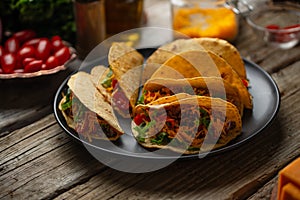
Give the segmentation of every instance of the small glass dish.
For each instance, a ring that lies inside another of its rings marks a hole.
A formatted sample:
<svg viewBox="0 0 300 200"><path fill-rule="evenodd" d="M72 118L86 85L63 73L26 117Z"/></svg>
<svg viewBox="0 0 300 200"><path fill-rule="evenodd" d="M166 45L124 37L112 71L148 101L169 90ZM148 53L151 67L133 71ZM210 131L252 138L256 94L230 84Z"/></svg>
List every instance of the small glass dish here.
<svg viewBox="0 0 300 200"><path fill-rule="evenodd" d="M270 3L263 6L255 9L248 13L246 17L247 23L251 26L258 37L268 44L283 49L289 49L297 45L300 39L300 5L293 3L287 3L281 2L279 3Z"/></svg>

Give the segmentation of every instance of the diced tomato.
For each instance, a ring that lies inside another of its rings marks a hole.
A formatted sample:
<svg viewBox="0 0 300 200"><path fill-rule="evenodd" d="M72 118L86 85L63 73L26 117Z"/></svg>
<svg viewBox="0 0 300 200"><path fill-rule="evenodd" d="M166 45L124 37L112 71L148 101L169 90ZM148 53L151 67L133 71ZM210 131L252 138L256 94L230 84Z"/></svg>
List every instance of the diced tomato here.
<svg viewBox="0 0 300 200"><path fill-rule="evenodd" d="M143 114L137 114L134 118L133 120L135 124L139 126L141 124L144 122L150 121L150 118L146 116L146 115L142 113Z"/></svg>
<svg viewBox="0 0 300 200"><path fill-rule="evenodd" d="M279 26L274 24L269 24L271 25L266 25L268 26L264 27L270 30L277 30L281 28Z"/></svg>

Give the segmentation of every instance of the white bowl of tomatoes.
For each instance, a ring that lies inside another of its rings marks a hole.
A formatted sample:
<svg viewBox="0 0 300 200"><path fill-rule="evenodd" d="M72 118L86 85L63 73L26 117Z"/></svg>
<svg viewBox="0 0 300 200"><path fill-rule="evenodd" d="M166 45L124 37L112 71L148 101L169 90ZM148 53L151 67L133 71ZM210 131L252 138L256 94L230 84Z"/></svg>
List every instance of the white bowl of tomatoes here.
<svg viewBox="0 0 300 200"><path fill-rule="evenodd" d="M63 41L61 37L57 35L50 37L52 38L42 37L37 37L35 32L32 30L24 30L14 33L6 40L0 46L0 79L21 78L28 78L43 75L52 74L62 70L66 69L67 64L72 60L76 58L76 54L75 49L70 46L67 42Z"/></svg>

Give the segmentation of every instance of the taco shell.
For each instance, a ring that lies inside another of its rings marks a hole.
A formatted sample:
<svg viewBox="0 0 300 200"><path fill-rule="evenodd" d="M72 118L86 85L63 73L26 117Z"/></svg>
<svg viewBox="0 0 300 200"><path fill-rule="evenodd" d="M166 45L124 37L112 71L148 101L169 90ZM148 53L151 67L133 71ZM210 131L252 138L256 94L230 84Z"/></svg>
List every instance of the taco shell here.
<svg viewBox="0 0 300 200"><path fill-rule="evenodd" d="M157 69L150 79L163 78L167 78L180 79L184 78L205 77L221 77L231 85L237 89L239 93L245 108L252 109L252 98L248 91L246 87L238 75L224 59L214 53L210 51L188 51L174 56L168 60L162 65Z"/></svg>
<svg viewBox="0 0 300 200"><path fill-rule="evenodd" d="M243 114L243 109L244 109L239 92L236 88L232 86L226 81L221 78L217 77L194 77L196 78L177 79L163 78L151 79L144 85L142 93L143 94L142 98L145 104L151 103L151 102L156 100L162 97L169 96L180 93L186 93L192 95L204 96L208 96L217 98L221 98L230 102L234 104L238 109L241 115Z"/></svg>
<svg viewBox="0 0 300 200"><path fill-rule="evenodd" d="M169 99L166 102L161 104L161 98L159 104L155 103L151 105L138 105L135 110L134 116L143 115L148 115L151 120L139 125L133 122L132 125L132 131L139 144L147 148L168 149L179 153L188 154L193 154L212 150L224 146L241 134L242 126L241 117L235 105L221 99L201 96L193 96L189 97L185 94L183 94L183 98L167 97ZM161 119L160 114L166 112L166 119ZM182 117L184 112L187 117Z"/></svg>
<svg viewBox="0 0 300 200"><path fill-rule="evenodd" d="M124 132L123 132L113 114L112 108L108 102L106 102L101 94L96 88L93 82L93 79L91 75L85 72L78 72L71 76L67 84L72 93L80 102L82 104L90 111L96 114L97 118L100 118L102 122L103 122L110 126L114 133L112 137L108 137L105 135L97 133L90 135L85 135L89 138L108 140L115 140L119 138ZM76 125L72 116L75 114L70 115L62 109L62 104L67 100L65 96L60 103L59 107L63 114L68 124L71 128L75 128ZM73 110L73 108L70 109Z"/></svg>
<svg viewBox="0 0 300 200"><path fill-rule="evenodd" d="M242 79L247 79L246 73L245 66L240 54L236 48L226 40L215 38L211 38L204 37L200 38L195 38L194 40L200 44L205 50L208 50L213 52L221 57L227 62L231 65L231 66Z"/></svg>
<svg viewBox="0 0 300 200"><path fill-rule="evenodd" d="M150 56L149 57L146 62L144 71L143 76L143 80L145 81L149 79L152 75L162 64L175 55L176 55L183 52L197 50L205 50L196 40L192 39L178 39L174 41L161 46Z"/></svg>

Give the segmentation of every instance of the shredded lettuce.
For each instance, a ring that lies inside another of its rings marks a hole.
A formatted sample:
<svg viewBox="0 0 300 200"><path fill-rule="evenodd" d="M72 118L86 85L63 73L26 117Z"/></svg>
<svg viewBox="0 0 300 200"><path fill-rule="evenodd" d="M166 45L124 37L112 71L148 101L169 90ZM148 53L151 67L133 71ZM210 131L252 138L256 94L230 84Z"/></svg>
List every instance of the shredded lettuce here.
<svg viewBox="0 0 300 200"><path fill-rule="evenodd" d="M150 128L150 127L154 126L156 122L153 120L148 123L143 122L145 123L143 123L139 126L134 127L134 131L135 129L138 133L137 140L140 142L145 142L146 134L146 133Z"/></svg>
<svg viewBox="0 0 300 200"><path fill-rule="evenodd" d="M63 103L61 105L62 110L64 111L72 107L72 105L71 92L69 88L66 95L66 101Z"/></svg>
<svg viewBox="0 0 300 200"><path fill-rule="evenodd" d="M108 69L110 69L104 80L101 82L101 84L104 88L108 88L112 86L112 82L113 70L112 72L111 68Z"/></svg>
<svg viewBox="0 0 300 200"><path fill-rule="evenodd" d="M155 138L151 139L151 143L154 143L160 145L165 145L169 143L170 142L170 138L168 137L168 133L162 132L158 134L157 134Z"/></svg>

